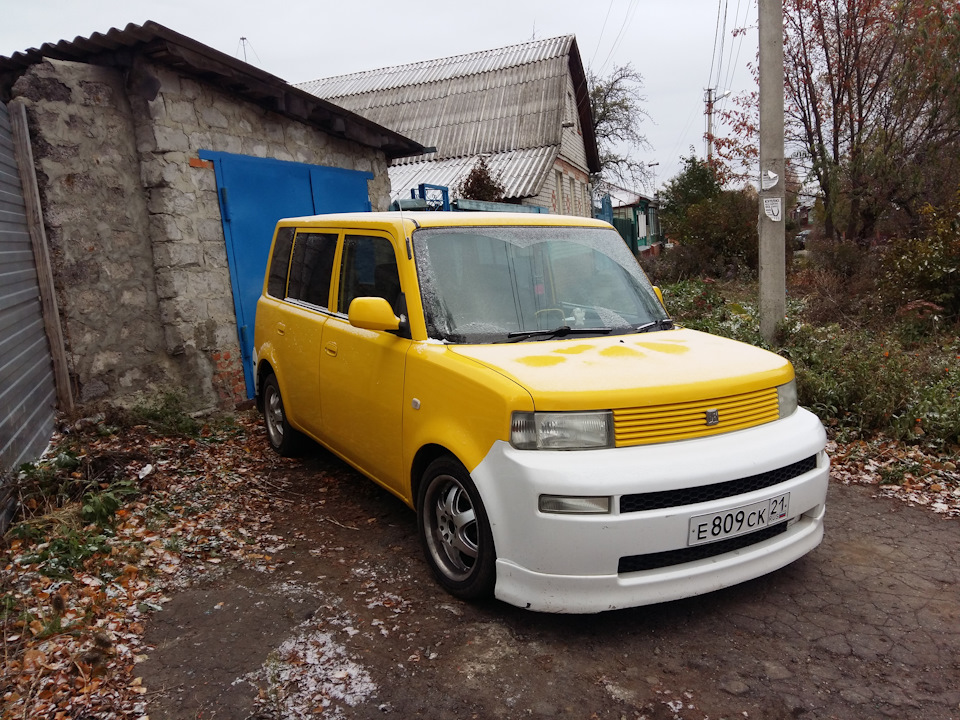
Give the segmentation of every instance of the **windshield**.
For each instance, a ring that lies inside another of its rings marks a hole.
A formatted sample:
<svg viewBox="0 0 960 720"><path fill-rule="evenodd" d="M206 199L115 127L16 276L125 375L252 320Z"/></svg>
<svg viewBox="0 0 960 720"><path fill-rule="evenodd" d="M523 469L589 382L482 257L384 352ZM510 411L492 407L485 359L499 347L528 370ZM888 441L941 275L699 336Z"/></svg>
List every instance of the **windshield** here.
<svg viewBox="0 0 960 720"><path fill-rule="evenodd" d="M508 226L504 227L424 228L414 233L414 246L429 337L453 343L492 343L531 339L637 331L668 327L667 317L645 275L616 231L602 228Z"/></svg>

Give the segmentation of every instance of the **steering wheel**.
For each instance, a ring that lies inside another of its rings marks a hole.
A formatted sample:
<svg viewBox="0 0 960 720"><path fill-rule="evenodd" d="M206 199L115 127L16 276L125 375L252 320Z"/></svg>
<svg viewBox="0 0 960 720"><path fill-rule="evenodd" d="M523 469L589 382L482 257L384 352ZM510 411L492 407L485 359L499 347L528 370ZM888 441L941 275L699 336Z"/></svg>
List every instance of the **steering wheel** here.
<svg viewBox="0 0 960 720"><path fill-rule="evenodd" d="M558 324L564 324L565 320L565 312L560 308L552 307L550 308L544 308L535 312L535 316L539 326L543 326L544 322L544 318L548 317L552 314L559 316L558 320Z"/></svg>

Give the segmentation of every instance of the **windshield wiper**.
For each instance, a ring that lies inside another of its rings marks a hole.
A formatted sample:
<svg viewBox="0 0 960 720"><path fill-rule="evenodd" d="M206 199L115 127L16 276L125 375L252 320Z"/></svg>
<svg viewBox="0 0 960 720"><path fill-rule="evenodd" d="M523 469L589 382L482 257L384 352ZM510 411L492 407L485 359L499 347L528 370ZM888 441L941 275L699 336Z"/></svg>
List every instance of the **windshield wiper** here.
<svg viewBox="0 0 960 720"><path fill-rule="evenodd" d="M566 325L562 325L558 327L550 330L538 330L510 332L507 336L508 339L500 342L516 342L525 339L537 337L541 337L545 339L549 339L571 335L598 335L609 334L613 328L600 327L602 328L573 327Z"/></svg>
<svg viewBox="0 0 960 720"><path fill-rule="evenodd" d="M669 317L638 325L633 332L639 333L663 330L668 330L673 328L673 321Z"/></svg>

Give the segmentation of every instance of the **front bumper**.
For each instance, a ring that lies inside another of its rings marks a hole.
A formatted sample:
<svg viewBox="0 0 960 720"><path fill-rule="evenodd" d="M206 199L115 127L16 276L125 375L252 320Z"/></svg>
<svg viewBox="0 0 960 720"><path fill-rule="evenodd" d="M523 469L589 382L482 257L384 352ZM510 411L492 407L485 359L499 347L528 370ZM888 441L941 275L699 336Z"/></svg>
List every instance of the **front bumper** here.
<svg viewBox="0 0 960 720"><path fill-rule="evenodd" d="M739 432L680 442L593 451L519 451L499 441L471 474L485 504L498 556L496 596L509 603L534 610L571 613L596 612L672 600L708 592L754 578L784 566L815 548L821 540L830 462L823 450L826 439L820 420L802 408L788 418ZM791 493L786 531L752 544L712 556L636 572L619 572L620 559L687 549L690 518L755 503L783 493ZM718 499L636 512L621 512L619 500L624 495L695 488L768 473L814 456L815 467L795 477L761 489ZM612 496L612 513L599 515L559 515L538 512L539 495Z"/></svg>

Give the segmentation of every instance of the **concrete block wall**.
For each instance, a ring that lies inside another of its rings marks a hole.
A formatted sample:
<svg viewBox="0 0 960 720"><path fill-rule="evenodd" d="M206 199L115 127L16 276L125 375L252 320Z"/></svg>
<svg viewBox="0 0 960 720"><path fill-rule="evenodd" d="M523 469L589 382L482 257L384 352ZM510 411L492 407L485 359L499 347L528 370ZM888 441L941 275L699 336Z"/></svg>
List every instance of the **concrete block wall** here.
<svg viewBox="0 0 960 720"><path fill-rule="evenodd" d="M40 191L75 399L84 403L111 396L126 396L141 388L157 388L171 381L173 366L164 352L146 198L140 181L139 158L132 132L132 115L121 77L115 70L50 61L35 66L14 85L14 94L25 100Z"/></svg>
<svg viewBox="0 0 960 720"><path fill-rule="evenodd" d="M198 159L202 149L373 172L368 191L375 211L389 206L389 178L383 153L336 137L268 111L217 88L160 65L140 62L129 72L77 63L49 61L33 66L15 85L14 94L27 100L43 197L44 217L57 260L55 270L72 371L80 401L103 399L129 404L143 394L179 389L195 408L230 408L246 397L228 264L212 164Z"/></svg>

